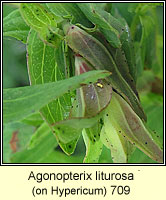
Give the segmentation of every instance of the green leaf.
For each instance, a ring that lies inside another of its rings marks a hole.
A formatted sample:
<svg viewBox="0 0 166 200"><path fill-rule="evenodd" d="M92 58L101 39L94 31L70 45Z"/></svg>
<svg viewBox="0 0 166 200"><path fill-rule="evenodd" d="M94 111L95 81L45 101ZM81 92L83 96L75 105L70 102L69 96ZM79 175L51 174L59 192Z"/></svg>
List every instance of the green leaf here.
<svg viewBox="0 0 166 200"><path fill-rule="evenodd" d="M26 24L20 14L19 10L15 10L12 12L7 16L3 19L3 36L8 36L13 37L23 42L24 43L26 43L28 34L29 33L29 29L30 29Z"/></svg>
<svg viewBox="0 0 166 200"><path fill-rule="evenodd" d="M138 148L151 158L156 161L158 162L162 162L163 158L162 146L155 133L154 133L150 130L149 129L146 124L144 124L127 103L118 94L114 93L112 97L112 100L110 106L112 118L111 119L111 124L115 127L116 127L120 128L121 134L127 138L130 142L135 144Z"/></svg>
<svg viewBox="0 0 166 200"><path fill-rule="evenodd" d="M21 3L20 10L21 13L25 20L28 25L32 27L37 31L41 31L41 28L45 28L45 27L50 25L51 26L57 26L57 22L55 21L54 16L45 9L44 8L43 6L38 3ZM56 19L61 19L57 17Z"/></svg>
<svg viewBox="0 0 166 200"><path fill-rule="evenodd" d="M111 149L108 149L104 144L103 147L102 152L99 159L99 163L113 163L112 159L110 155L111 155L110 150Z"/></svg>
<svg viewBox="0 0 166 200"><path fill-rule="evenodd" d="M82 84L88 84L91 80L91 82L95 82L97 79L107 77L110 73L106 71L97 70L99 71L91 71L83 74L79 76L74 77L64 80L53 83L49 83L38 85L8 89L4 89L3 92L4 101L3 99L4 106L3 104L4 109L3 111L4 123L6 123L19 120L31 114L36 111L37 111L46 104L64 94L68 92L68 90L73 90L77 88Z"/></svg>
<svg viewBox="0 0 166 200"><path fill-rule="evenodd" d="M142 93L144 94L140 95L142 104L144 108L147 115L148 121L147 120L147 125L149 128L155 132L152 134L156 134L156 135L161 142L162 144L163 138L163 97L159 95L152 93ZM150 159L148 156L138 149L136 149L131 158L129 161L131 163L154 163L154 160Z"/></svg>
<svg viewBox="0 0 166 200"><path fill-rule="evenodd" d="M79 117L75 118L70 118L66 120L58 122L52 125L56 133L59 137L58 137L63 143L67 143L70 142L78 137L81 133L83 128L89 128L96 124L103 114L102 112L101 114L90 118L86 117L88 118Z"/></svg>
<svg viewBox="0 0 166 200"><path fill-rule="evenodd" d="M107 107L106 113L107 113L104 117L104 125L101 132L101 140L106 147L111 150L111 154L113 162L116 163L128 163L129 158L132 154L135 149L135 146L134 146L121 134L122 130L118 123L117 123L115 127L113 122L114 120L114 116L112 113L113 109L112 108L112 102L108 108Z"/></svg>
<svg viewBox="0 0 166 200"><path fill-rule="evenodd" d="M67 18L72 18L72 23L74 24L79 23L87 27L91 27L92 25L92 23L88 20L84 14L77 5L76 3L47 3L47 5L51 12L55 14L57 16L61 16Z"/></svg>
<svg viewBox="0 0 166 200"><path fill-rule="evenodd" d="M32 85L40 84L51 82L55 82L59 80L62 80L68 77L69 77L67 62L65 58L64 46L63 43L56 49L49 46L42 42L35 31L32 31L28 39L29 44L27 48L28 52L28 61L29 75L31 82ZM67 93L55 100L54 100L40 110L42 115L47 123L50 125L67 117L71 107L71 97L70 93ZM75 150L71 148L75 148L76 145L74 141L74 143L69 145L65 144L63 145L61 142L60 146L67 151L68 148L69 152L73 152ZM59 143L59 139L56 133L55 134ZM71 146L69 150L69 146Z"/></svg>
<svg viewBox="0 0 166 200"><path fill-rule="evenodd" d="M123 53L125 58L126 58L125 62L127 62L123 65L127 65L127 69L129 74L134 80L136 83L137 73L137 69L135 65L135 55L133 43L131 37L130 30L127 23L124 18L123 18L117 14L117 18L113 17L111 14L101 10L99 11L101 15L114 29L118 31L121 44L121 50ZM105 34L103 33L105 37L108 41L110 45L111 46L115 48L112 48L111 51L111 55L112 53L112 52L117 50L112 44L112 42L108 40ZM121 68L122 67L118 68L120 70ZM125 74L124 78L126 76Z"/></svg>
<svg viewBox="0 0 166 200"><path fill-rule="evenodd" d="M102 150L103 144L100 139L94 143L91 141L87 135L87 133L85 129L83 131L83 135L84 141L86 145L86 154L84 159L84 163L98 163ZM94 132L93 135L95 134Z"/></svg>
<svg viewBox="0 0 166 200"><path fill-rule="evenodd" d="M85 128L86 135L87 135L92 144L94 144L100 139L100 135L102 124L102 119L101 119L97 121L94 125L89 128Z"/></svg>
<svg viewBox="0 0 166 200"><path fill-rule="evenodd" d="M157 162L153 160L149 157L143 152L139 149L137 147L136 149L130 158L128 162L131 163L157 163Z"/></svg>
<svg viewBox="0 0 166 200"><path fill-rule="evenodd" d="M89 20L93 22L94 24L98 26L100 30L104 35L108 41L112 44L113 47L118 48L121 46L121 43L119 39L119 34L117 30L111 25L108 22L101 14L102 11L99 9L97 9L98 6L96 4L92 3L87 3L81 4L83 3L76 3ZM112 18L112 21L116 21L116 19L108 13L110 18Z"/></svg>
<svg viewBox="0 0 166 200"><path fill-rule="evenodd" d="M28 41L29 45L27 46L28 56L28 60L29 76L31 83L31 85L42 84L52 82L56 82L60 80L65 79L66 75L65 71L66 67L63 49L62 45L57 49L51 47L42 42L38 37L37 33L34 31L32 31L28 39ZM63 119L68 116L67 112L68 113L71 106L70 94L66 94L61 97L51 102L47 105L41 109L41 112L46 121L50 124Z"/></svg>
<svg viewBox="0 0 166 200"><path fill-rule="evenodd" d="M75 137L77 138L71 141L66 143L67 142L63 143L62 141L58 140L58 142L63 151L68 155L70 155L74 153L78 140L80 136L77 136L79 137Z"/></svg>
<svg viewBox="0 0 166 200"><path fill-rule="evenodd" d="M51 45L51 44L54 46L58 46L60 41L61 41L62 37L58 32L59 32L59 29L57 27L57 23L61 21L61 18L53 15L53 14L48 12L43 6L38 3L21 3L20 10L22 16L27 24L28 25L33 29L38 32L42 40Z"/></svg>
<svg viewBox="0 0 166 200"><path fill-rule="evenodd" d="M116 65L121 75L131 88L137 97L138 97L139 99L138 94L136 87L136 83L135 85L136 80L132 77L129 71L128 61L127 61L125 53L123 49L121 48L115 48L110 45L107 41L102 33L98 31L96 31L90 34L94 37L104 45L109 52L113 58ZM123 48L123 44L124 44L123 42L122 46ZM133 49L132 50L133 52ZM135 69L135 66L134 67Z"/></svg>
<svg viewBox="0 0 166 200"><path fill-rule="evenodd" d="M120 38L122 45L122 50L124 51L125 55L129 70L129 75L130 73L131 77L133 77L135 83L136 83L138 75L138 70L136 65L136 61L135 50L133 42L131 35L130 30L126 21L125 20L125 19L120 20L123 21L124 29L123 33L121 34Z"/></svg>
<svg viewBox="0 0 166 200"><path fill-rule="evenodd" d="M137 41L135 46L136 52L137 65L138 73L139 76L142 75L143 69L146 68L154 69L155 74L159 73L160 69L162 68L159 60L163 60L162 59L158 59L160 55L156 55L158 50L157 46L158 42L156 41L157 37L158 22L157 21L157 14L156 16L157 11L156 6L144 3L139 3L134 9L135 15L132 22L131 27L131 31L133 36ZM154 57L153 58L153 59L150 58Z"/></svg>
<svg viewBox="0 0 166 200"><path fill-rule="evenodd" d="M32 86L33 85L52 82L59 80L61 80L60 76L64 77L64 65L62 61L61 60L63 59L56 56L57 52L56 48L53 48L42 42L42 41L38 36L37 31L36 33L33 29L29 35L28 40L27 50L28 56L27 58L28 62L29 77ZM62 66L63 71L61 73L59 72L59 68L61 69L61 67L59 67L58 69L57 63L58 62L59 66L63 65ZM60 61L56 61L56 59L59 59ZM58 73L55 72L58 71Z"/></svg>
<svg viewBox="0 0 166 200"><path fill-rule="evenodd" d="M23 123L28 125L37 126L41 125L43 122L43 120L39 112L35 113L27 117L20 121Z"/></svg>
<svg viewBox="0 0 166 200"><path fill-rule="evenodd" d="M142 63L146 62L145 61L146 49L146 41L149 37L151 32L154 31L154 23L152 18L150 17L152 16L143 16L145 17L140 16L140 20L142 27L142 34L140 43L141 49L141 53Z"/></svg>
<svg viewBox="0 0 166 200"><path fill-rule="evenodd" d="M44 122L35 132L31 138L30 143L29 141L28 149L31 149L37 146L43 139L45 137L49 134L50 134L51 129L49 128L51 127L47 126L49 125Z"/></svg>

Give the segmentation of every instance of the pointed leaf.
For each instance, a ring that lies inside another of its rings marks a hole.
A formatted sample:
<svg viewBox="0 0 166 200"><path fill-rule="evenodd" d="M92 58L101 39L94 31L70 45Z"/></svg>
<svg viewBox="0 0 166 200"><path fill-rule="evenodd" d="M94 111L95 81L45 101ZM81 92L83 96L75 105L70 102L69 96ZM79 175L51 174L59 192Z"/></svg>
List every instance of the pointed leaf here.
<svg viewBox="0 0 166 200"><path fill-rule="evenodd" d="M128 60L127 61L126 56L124 50L121 49L123 48L115 48L110 45L107 41L103 34L101 32L97 31L94 32L90 34L94 37L104 45L107 49L113 58L116 65L121 75L125 80L131 88L137 97L138 97L138 93L136 87L135 81L133 77L131 75L129 69ZM122 46L123 46L125 42L123 42ZM133 53L133 49L131 49ZM129 57L127 57L128 58L129 60ZM126 48L127 50L127 47ZM135 69L135 66L134 67Z"/></svg>
<svg viewBox="0 0 166 200"><path fill-rule="evenodd" d="M42 124L43 122L43 120L39 112L37 112L27 117L20 121L22 122L22 123L34 126L38 126Z"/></svg>
<svg viewBox="0 0 166 200"><path fill-rule="evenodd" d="M119 37L121 44L121 48L123 51L126 58L126 64L128 64L128 69L131 76L134 81L135 82L136 82L137 74L137 70L135 58L135 54L134 47L131 37L130 30L127 23L123 17L122 19L119 15L118 18L119 19L117 19L111 15L111 14L107 12L102 10L98 10L98 11L102 17L106 20L108 24L114 28L119 33ZM115 48L112 44L107 38L105 32L101 31L104 35L105 37L108 41L111 46Z"/></svg>
<svg viewBox="0 0 166 200"><path fill-rule="evenodd" d="M82 11L90 21L91 21L100 28L101 32L104 34L107 39L115 48L119 48L121 45L121 43L119 39L119 35L118 31L111 26L108 22L108 21L104 19L104 18L99 11L99 9L95 9L99 6L92 3L87 3L81 4L83 3L77 3L77 4Z"/></svg>
<svg viewBox="0 0 166 200"><path fill-rule="evenodd" d="M68 155L70 155L74 153L76 147L79 137L80 136L76 137L77 138L67 143L63 143L63 142L59 140L58 142L63 151Z"/></svg>
<svg viewBox="0 0 166 200"><path fill-rule="evenodd" d="M28 44L27 48L28 52L28 62L29 74L30 80L32 85L34 85L42 83L54 82L65 79L65 78L69 76L66 64L64 48L63 43L56 49L49 46L42 42L35 31L32 31L28 39ZM47 105L43 107L40 111L42 115L46 122L50 125L58 121L65 119L68 115L71 105L71 97L70 93L67 93L55 100L54 100ZM77 140L75 140L69 144L61 143L63 142L59 140L57 133L55 131L55 135L58 142L61 147L65 153L69 154L73 153L76 146Z"/></svg>
<svg viewBox="0 0 166 200"><path fill-rule="evenodd" d="M35 132L31 138L30 143L29 141L28 149L31 149L38 145L43 139L43 138L49 134L50 134L51 129L49 128L51 127L47 126L49 125L44 122Z"/></svg>
<svg viewBox="0 0 166 200"><path fill-rule="evenodd" d="M72 118L58 122L52 125L53 128L58 136L58 137L63 143L67 143L73 140L78 137L81 133L83 128L89 128L96 124L103 114L104 113L100 113L100 114L94 117L88 118L79 117L75 118Z"/></svg>
<svg viewBox="0 0 166 200"><path fill-rule="evenodd" d="M130 142L135 144L138 148L151 158L154 160L158 162L162 162L163 158L162 146L158 140L157 136L149 131L146 127L146 126L126 102L118 94L114 93L110 106L111 113L112 115L111 120L111 124L115 127L119 127L122 135L124 135Z"/></svg>
<svg viewBox="0 0 166 200"><path fill-rule="evenodd" d="M111 150L111 154L113 162L116 163L128 163L128 160L129 158L132 154L135 149L135 147L120 133L122 132L120 127L119 127L117 122L117 126L114 126L112 122L114 115L113 117L111 107L110 105L107 109L106 113L107 113L104 117L104 125L101 132L101 140L105 146Z"/></svg>
<svg viewBox="0 0 166 200"><path fill-rule="evenodd" d="M86 134L91 142L89 143L95 144L97 140L98 141L100 138L100 134L102 125L101 127L101 122L99 119L94 125L89 128L85 128L85 131L83 131L87 133Z"/></svg>
<svg viewBox="0 0 166 200"><path fill-rule="evenodd" d="M109 73L105 71L91 71L75 77L53 83L49 83L31 86L21 87L9 89L4 89L3 92L3 98L4 96L3 104L4 108L3 113L4 113L3 117L5 123L14 121L19 120L36 111L40 109L40 108L54 99L55 99L67 92L69 90L73 90L81 86L79 85L82 84L86 84L91 81L93 82L97 80L95 79L103 78L109 75Z"/></svg>
<svg viewBox="0 0 166 200"><path fill-rule="evenodd" d="M63 45L59 46L59 48L57 49L51 47L42 42L35 31L32 31L28 39L28 43L29 43L27 47L28 55L28 64L29 74L30 80L32 85L41 84L52 82L55 82L60 80L65 79L66 75L65 69L66 69L64 54L63 49ZM71 106L70 94L66 94L61 97L51 102L41 110L42 114L49 124L51 124L57 121L62 120L67 116Z"/></svg>
<svg viewBox="0 0 166 200"><path fill-rule="evenodd" d="M86 163L98 163L102 150L103 144L100 139L94 143L91 141L87 135L87 133L84 129L83 131L83 135L84 141L86 145L86 155L83 162ZM95 134L94 132L93 135Z"/></svg>

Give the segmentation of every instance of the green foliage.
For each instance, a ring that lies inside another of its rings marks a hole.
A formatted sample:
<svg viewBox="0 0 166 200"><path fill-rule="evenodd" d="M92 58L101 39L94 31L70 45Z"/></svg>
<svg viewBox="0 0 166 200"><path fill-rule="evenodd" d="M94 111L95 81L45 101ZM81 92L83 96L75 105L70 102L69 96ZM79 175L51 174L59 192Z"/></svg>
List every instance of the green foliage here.
<svg viewBox="0 0 166 200"><path fill-rule="evenodd" d="M115 19L108 13L107 13L100 9L97 8L101 8L97 5L93 3L87 3L83 4L81 3L77 3L77 4L79 7L84 13L89 20L99 27L101 31L105 36L108 41L115 47L118 48L120 47L121 43L119 39L119 32L111 25L113 24L109 24L109 22L104 18L103 13L106 14L108 14L111 18L111 22L115 20L115 23L117 23L116 19Z"/></svg>
<svg viewBox="0 0 166 200"><path fill-rule="evenodd" d="M105 137L113 137L107 141L111 140L115 149L115 153L119 150L118 156L119 154L124 151L120 151L120 146L119 144L115 145L118 140L117 138L114 138L113 133L118 132L116 133L119 133L114 135L118 135L121 141L124 140L122 144L125 152L128 157L132 151L132 149L131 144L124 145L123 143L126 142L126 138L134 145L135 145L144 152L150 157L154 160L161 162L162 162L162 149L161 151L162 146L159 141L156 135L146 128L146 126L140 119L133 111L129 105L118 95L114 94L110 104L110 110L109 107L107 112L106 110L108 116L103 120L107 120L105 123L104 130L107 136ZM125 139L121 138L125 137ZM119 159L122 160L124 159Z"/></svg>
<svg viewBox="0 0 166 200"><path fill-rule="evenodd" d="M102 152L103 146L103 144L100 139L94 143L90 140L87 134L87 129L85 133L84 131L86 130L83 130L83 134L84 140L86 147L86 154L84 159L84 163L98 163L99 161L100 156Z"/></svg>
<svg viewBox="0 0 166 200"><path fill-rule="evenodd" d="M3 23L4 28L3 31L3 36L8 36L13 37L23 42L24 43L26 43L28 34L29 32L29 28L30 30L29 26L26 25L20 14L19 10L16 10L14 11L4 18Z"/></svg>
<svg viewBox="0 0 166 200"><path fill-rule="evenodd" d="M57 98L70 90L72 91L78 87L82 84L86 84L90 82L91 81L93 82L100 78L103 78L109 75L109 73L105 71L91 71L93 72L88 72L79 76L73 77L69 79L63 80L56 82L31 86L9 89L4 89L3 93L4 101L4 123L7 123L16 121L22 119L27 116L33 113L41 108L52 100ZM38 101L35 100L38 99Z"/></svg>
<svg viewBox="0 0 166 200"><path fill-rule="evenodd" d="M3 117L4 121L3 142L4 146L3 159L6 163L82 163L147 163L162 162L163 121L162 117L163 111L162 84L163 72L163 41L161 15L163 8L161 3L51 3L24 3L10 4L4 5L3 33L4 39L4 86L3 101ZM28 73L30 86L18 87L18 77L22 80L21 85L27 85L26 73L19 60L19 56L24 54L26 45ZM13 38L22 42L21 46L13 40L5 42L5 38ZM11 65L11 70L7 70L8 65ZM6 48L9 43L12 48Z"/></svg>
<svg viewBox="0 0 166 200"><path fill-rule="evenodd" d="M20 12L22 16L25 21L31 28L39 33L40 37L43 41L53 45L58 46L62 37L58 32L59 32L59 29L57 27L57 22L61 21L61 18L53 15L53 14L48 12L45 8L36 3L21 3L20 8Z"/></svg>
<svg viewBox="0 0 166 200"><path fill-rule="evenodd" d="M47 5L51 12L55 14L56 16L60 16L65 18L67 19L71 19L72 23L74 24L78 23L83 25L84 26L91 27L92 25L92 23L91 22L87 20L86 15L84 15L84 14L79 8L76 3L51 3L53 4L47 3Z"/></svg>

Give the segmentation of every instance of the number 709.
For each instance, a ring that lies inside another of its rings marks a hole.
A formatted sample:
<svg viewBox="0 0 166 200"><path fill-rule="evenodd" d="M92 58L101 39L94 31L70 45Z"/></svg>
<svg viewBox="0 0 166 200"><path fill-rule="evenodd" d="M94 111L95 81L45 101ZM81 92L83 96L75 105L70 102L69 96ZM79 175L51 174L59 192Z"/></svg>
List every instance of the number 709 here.
<svg viewBox="0 0 166 200"><path fill-rule="evenodd" d="M111 185L112 191L112 195L116 194L115 193L115 192L119 195L125 194L126 195L130 194L130 187L126 185L127 186L120 186L122 185L118 186L116 185Z"/></svg>

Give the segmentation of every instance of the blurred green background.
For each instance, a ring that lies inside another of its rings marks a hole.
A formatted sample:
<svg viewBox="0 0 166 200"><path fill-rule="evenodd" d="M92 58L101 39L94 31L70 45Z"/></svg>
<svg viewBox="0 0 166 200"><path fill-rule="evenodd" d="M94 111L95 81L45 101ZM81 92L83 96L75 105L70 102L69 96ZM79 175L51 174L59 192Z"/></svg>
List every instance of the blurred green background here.
<svg viewBox="0 0 166 200"><path fill-rule="evenodd" d="M18 41L15 39L7 37L4 37L3 42L3 88L9 88L22 86L29 85L28 72L27 73L26 58L26 46L19 41ZM16 9L18 9L16 7L7 5L8 4L3 4L3 18L6 16L11 12Z"/></svg>
<svg viewBox="0 0 166 200"><path fill-rule="evenodd" d="M145 11L140 9L144 8L137 3L113 3L106 7L109 12L110 8L113 15L118 11L127 21L131 30L135 43L135 47L140 44L141 40L144 45L146 38L142 38L143 29L141 25L145 26L145 37L148 30L146 27L153 15L156 15L155 32L155 36L156 40L153 46L146 46L146 51L152 54L145 54L144 61L141 65L141 59L136 53L137 65L139 68L139 78L137 87L139 91L142 104L148 117L148 125L152 130L156 130L161 140L163 139L163 7L159 5L155 10L155 13L150 13L151 11L146 12L147 21L143 20L142 24L139 22L140 16L144 19L144 15ZM17 124L12 124L4 128L4 136L3 138L4 150L3 154L4 162L22 163L26 162L43 163L79 163L83 162L86 150L82 137L80 139L75 152L72 156L65 155L57 145L56 142L50 143L54 136L50 138L44 137L41 140L41 144L33 149L27 149L30 140L36 128L32 125L29 125ZM8 37L3 37L3 88L9 88L29 85L26 57L26 46L19 41ZM148 157L137 148L133 155L129 161L131 163L156 163ZM13 134L16 130L19 130L19 141L21 141L16 152L13 152L11 142ZM112 162L109 149L104 148L100 159L100 163L110 163ZM3 4L3 17L7 16L11 12L17 8L13 6L9 6L8 4ZM154 48L153 52L150 48Z"/></svg>

